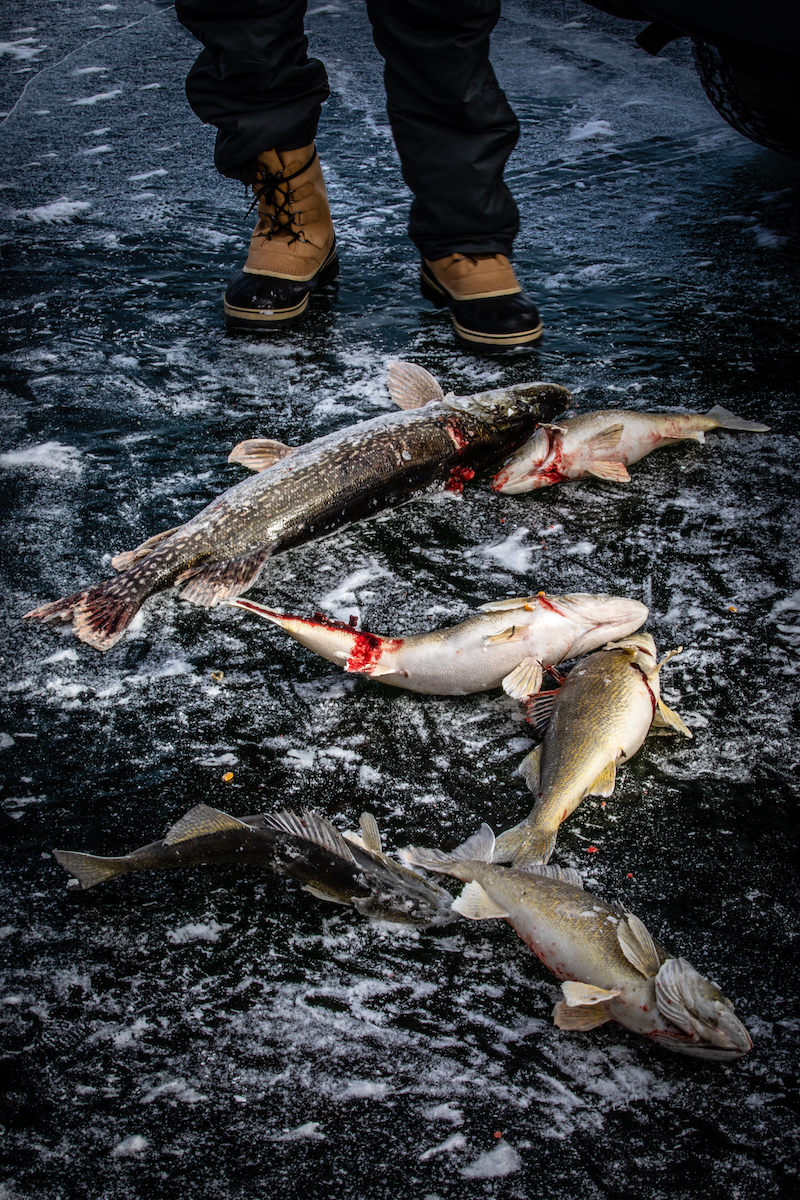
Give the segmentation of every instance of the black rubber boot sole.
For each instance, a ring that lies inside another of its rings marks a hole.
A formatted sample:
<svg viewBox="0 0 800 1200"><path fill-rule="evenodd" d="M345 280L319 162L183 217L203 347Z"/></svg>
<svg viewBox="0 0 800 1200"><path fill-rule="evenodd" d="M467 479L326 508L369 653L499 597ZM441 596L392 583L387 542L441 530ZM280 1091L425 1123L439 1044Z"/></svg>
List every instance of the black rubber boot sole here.
<svg viewBox="0 0 800 1200"><path fill-rule="evenodd" d="M224 296L224 316L226 328L230 331L263 334L278 333L296 326L303 321L309 311L309 294L335 280L339 273L339 261L335 242L322 266L312 279L301 281L266 275L259 275L241 271L230 282Z"/></svg>
<svg viewBox="0 0 800 1200"><path fill-rule="evenodd" d="M492 354L529 347L541 339L543 323L533 302L522 291L510 295L465 301L455 299L428 274L423 265L420 276L420 289L422 296L439 308L450 308L456 343L473 352Z"/></svg>

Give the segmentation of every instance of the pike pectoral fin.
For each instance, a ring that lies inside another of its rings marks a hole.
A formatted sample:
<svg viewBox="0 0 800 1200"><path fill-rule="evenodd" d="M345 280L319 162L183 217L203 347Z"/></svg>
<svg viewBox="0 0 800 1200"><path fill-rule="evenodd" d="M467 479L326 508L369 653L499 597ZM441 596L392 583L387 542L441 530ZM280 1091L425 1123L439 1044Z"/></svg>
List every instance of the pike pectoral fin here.
<svg viewBox="0 0 800 1200"><path fill-rule="evenodd" d="M693 738L693 734L676 712L669 707L659 698L650 731L666 730L670 729L680 733L689 738Z"/></svg>
<svg viewBox="0 0 800 1200"><path fill-rule="evenodd" d="M614 1019L605 1006L601 1003L570 1008L564 1001L559 1001L554 1008L552 1014L554 1024L559 1028L566 1031L589 1031Z"/></svg>
<svg viewBox="0 0 800 1200"><path fill-rule="evenodd" d="M621 423L616 423L597 433L587 439L586 445L595 451L604 450L611 450L617 446L621 438L625 426Z"/></svg>
<svg viewBox="0 0 800 1200"><path fill-rule="evenodd" d="M662 959L651 935L642 922L631 913L626 913L624 920L619 921L617 928L617 937L621 950L630 963L646 978L655 977L661 966Z"/></svg>
<svg viewBox="0 0 800 1200"><path fill-rule="evenodd" d="M145 541L133 550L121 553L113 557L111 561L112 567L119 572L124 571L143 559L169 537L180 529L180 525L155 535Z"/></svg>
<svg viewBox="0 0 800 1200"><path fill-rule="evenodd" d="M460 896L453 902L452 910L471 920L482 920L508 917L508 912L491 898L477 881L473 881L465 886Z"/></svg>
<svg viewBox="0 0 800 1200"><path fill-rule="evenodd" d="M564 981L562 985L562 990L567 1007L572 1008L587 1005L596 1005L620 995L619 989L608 989L578 981Z"/></svg>
<svg viewBox="0 0 800 1200"><path fill-rule="evenodd" d="M54 850L53 855L58 863L78 881L84 890L126 873L131 869L129 860L125 857L109 858L76 852Z"/></svg>
<svg viewBox="0 0 800 1200"><path fill-rule="evenodd" d="M169 830L164 840L165 845L171 846L200 837L236 829L252 832L252 827L226 813L203 804L199 804L194 807L175 823Z"/></svg>
<svg viewBox="0 0 800 1200"><path fill-rule="evenodd" d="M416 364L400 360L389 363L387 374L387 382L390 395L395 404L404 411L423 407L431 402L444 399L444 392L437 380L424 368Z"/></svg>
<svg viewBox="0 0 800 1200"><path fill-rule="evenodd" d="M543 669L539 660L531 657L525 657L501 682L502 688L510 697L523 700L537 693L541 685L543 677Z"/></svg>
<svg viewBox="0 0 800 1200"><path fill-rule="evenodd" d="M603 461L597 461L587 468L587 474L603 480L622 483L629 482L631 478L625 465L621 462Z"/></svg>
<svg viewBox="0 0 800 1200"><path fill-rule="evenodd" d="M321 900L346 906L350 906L352 902L350 899L345 899L340 896L311 885L302 885L301 890L305 891Z"/></svg>
<svg viewBox="0 0 800 1200"><path fill-rule="evenodd" d="M611 762L602 770L587 791L586 795L594 795L603 797L612 796L615 787L616 777L616 767L614 762Z"/></svg>
<svg viewBox="0 0 800 1200"><path fill-rule="evenodd" d="M235 597L248 590L256 581L271 552L268 546L246 556L189 569L175 579L176 585L185 584L181 592L181 598L193 604L203 607L212 607L221 602Z"/></svg>
<svg viewBox="0 0 800 1200"><path fill-rule="evenodd" d="M273 465L293 452L293 448L273 439L250 439L241 442L236 445L228 456L228 463L237 462L255 472L259 472Z"/></svg>

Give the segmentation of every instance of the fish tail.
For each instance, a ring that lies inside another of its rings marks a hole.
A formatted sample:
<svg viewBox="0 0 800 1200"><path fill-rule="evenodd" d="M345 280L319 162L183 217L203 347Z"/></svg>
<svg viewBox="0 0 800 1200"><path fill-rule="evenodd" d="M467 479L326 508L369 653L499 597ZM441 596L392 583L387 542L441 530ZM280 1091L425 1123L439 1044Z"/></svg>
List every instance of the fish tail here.
<svg viewBox="0 0 800 1200"><path fill-rule="evenodd" d="M54 850L53 854L58 863L78 881L84 890L126 873L132 869L128 857L103 857L77 852Z"/></svg>
<svg viewBox="0 0 800 1200"><path fill-rule="evenodd" d="M704 415L716 422L716 426L725 429L738 431L757 432L770 432L770 427L760 423L750 421L740 417L721 406L715 405Z"/></svg>
<svg viewBox="0 0 800 1200"><path fill-rule="evenodd" d="M421 867L434 873L452 874L461 879L459 870L463 862L491 862L495 843L494 834L489 825L483 824L479 831L449 853L445 853L439 850L416 847L409 847L399 851L400 858L408 865Z"/></svg>
<svg viewBox="0 0 800 1200"><path fill-rule="evenodd" d="M505 862L510 861L513 867L523 869L529 866L546 864L554 851L558 830L534 829L524 822L499 835L496 841L493 858L493 862Z"/></svg>
<svg viewBox="0 0 800 1200"><path fill-rule="evenodd" d="M47 621L57 618L71 623L77 638L100 650L110 649L120 638L153 588L153 581L148 575L135 568L112 580L31 610L23 617Z"/></svg>

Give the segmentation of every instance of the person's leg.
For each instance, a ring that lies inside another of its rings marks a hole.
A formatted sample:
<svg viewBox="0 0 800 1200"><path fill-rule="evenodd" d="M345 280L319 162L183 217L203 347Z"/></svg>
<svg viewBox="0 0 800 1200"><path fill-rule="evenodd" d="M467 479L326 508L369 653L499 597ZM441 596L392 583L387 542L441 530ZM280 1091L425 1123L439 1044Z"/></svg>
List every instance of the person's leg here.
<svg viewBox="0 0 800 1200"><path fill-rule="evenodd" d="M338 270L335 242L322 174L314 145L321 104L330 95L323 63L308 58L303 23L307 0L175 0L178 19L206 46L189 73L186 87L189 103L200 118L218 128L214 160L220 173L252 185L257 200L259 217L244 268L229 284L225 297L226 324L231 328L259 331L284 328L299 321L307 311L309 292L333 278Z"/></svg>
<svg viewBox="0 0 800 1200"><path fill-rule="evenodd" d="M532 301L522 292L508 260L519 224L518 208L503 180L503 169L519 135L519 124L494 74L489 58L490 36L500 13L500 0L367 0L376 46L385 60L387 108L406 182L414 194L408 232L423 257L422 290L437 306L450 308L459 341L473 349L499 350L529 344L540 337L541 322Z"/></svg>

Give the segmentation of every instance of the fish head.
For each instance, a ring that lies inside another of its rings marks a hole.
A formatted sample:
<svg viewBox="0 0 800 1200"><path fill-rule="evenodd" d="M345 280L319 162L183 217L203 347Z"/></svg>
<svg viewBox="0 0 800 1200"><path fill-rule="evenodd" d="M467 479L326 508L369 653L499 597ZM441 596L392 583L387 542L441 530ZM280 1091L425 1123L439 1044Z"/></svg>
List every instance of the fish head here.
<svg viewBox="0 0 800 1200"><path fill-rule="evenodd" d="M538 427L534 433L504 464L492 481L492 491L504 494L520 494L548 485L554 481L547 477L545 468L552 455L553 439L559 436L558 432L545 425Z"/></svg>
<svg viewBox="0 0 800 1200"><path fill-rule="evenodd" d="M605 594L569 594L560 596L545 596L545 600L553 610L570 621L575 627L575 635L564 658L573 658L596 649L606 641L624 638L639 628L647 619L649 611L645 605L636 600ZM649 639L649 635L638 635L636 640Z"/></svg>
<svg viewBox="0 0 800 1200"><path fill-rule="evenodd" d="M748 1032L736 1016L731 1002L722 993L717 985L703 976L683 958L673 958L663 962L655 979L656 1002L660 1015L680 1032L675 1035L667 1032L656 1039L678 1052L713 1059L735 1059L747 1054L752 1048L753 1043Z"/></svg>

